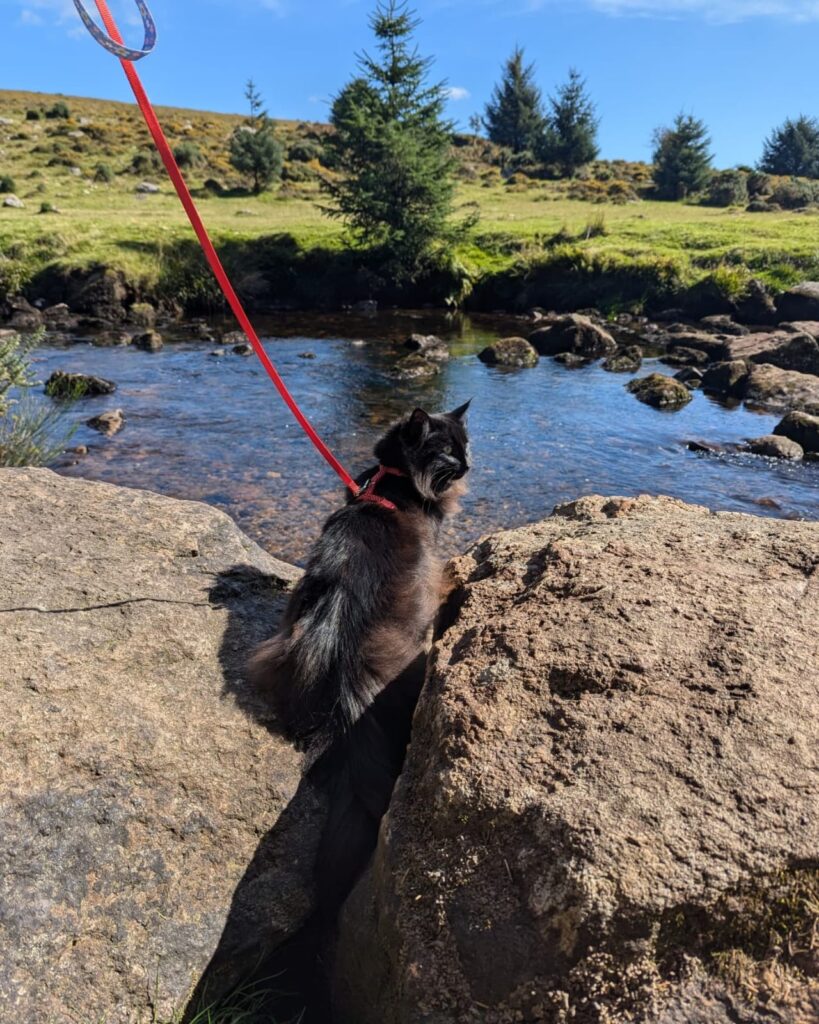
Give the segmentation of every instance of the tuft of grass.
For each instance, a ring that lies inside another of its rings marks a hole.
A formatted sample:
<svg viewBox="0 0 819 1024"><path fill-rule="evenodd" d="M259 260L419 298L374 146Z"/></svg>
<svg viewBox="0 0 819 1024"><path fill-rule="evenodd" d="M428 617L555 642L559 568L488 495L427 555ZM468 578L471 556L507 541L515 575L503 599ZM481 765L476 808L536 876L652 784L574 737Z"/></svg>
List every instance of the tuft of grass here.
<svg viewBox="0 0 819 1024"><path fill-rule="evenodd" d="M43 334L39 333L24 337L13 335L0 340L0 467L47 466L62 454L75 428L67 427L65 417L73 396L57 405L32 395L31 391L37 384L28 361L28 355L41 340Z"/></svg>

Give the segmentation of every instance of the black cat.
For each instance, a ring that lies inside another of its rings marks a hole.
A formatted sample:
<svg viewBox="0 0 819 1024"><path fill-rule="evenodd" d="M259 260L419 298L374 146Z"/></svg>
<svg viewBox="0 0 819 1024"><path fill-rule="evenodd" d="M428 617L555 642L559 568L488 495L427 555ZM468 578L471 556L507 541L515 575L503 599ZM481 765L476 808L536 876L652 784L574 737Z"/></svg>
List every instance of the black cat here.
<svg viewBox="0 0 819 1024"><path fill-rule="evenodd" d="M441 600L442 570L437 541L443 519L456 510L469 466L465 418L469 404L436 417L418 409L393 426L374 448L379 464L359 478L360 492L329 518L288 605L279 633L257 651L250 666L256 682L271 690L281 720L290 737L309 753L311 775L328 791L330 808L317 866L320 906L332 913L344 898L375 847L378 828L403 762L413 710L421 687L431 626Z"/></svg>

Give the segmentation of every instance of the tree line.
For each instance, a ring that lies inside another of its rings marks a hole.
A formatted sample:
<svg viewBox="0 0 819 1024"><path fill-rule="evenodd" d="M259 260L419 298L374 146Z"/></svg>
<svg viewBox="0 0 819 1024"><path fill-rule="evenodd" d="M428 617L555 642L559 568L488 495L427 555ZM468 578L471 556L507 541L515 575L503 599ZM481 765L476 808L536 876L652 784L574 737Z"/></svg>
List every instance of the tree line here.
<svg viewBox="0 0 819 1024"><path fill-rule="evenodd" d="M446 83L431 79L432 59L420 55L412 39L420 22L404 0L378 0L370 19L376 51L359 55L357 73L333 100L330 118L334 130L323 145L322 164L334 172L322 181L328 213L343 220L354 242L373 251L383 271L396 281L415 278L452 252L452 244L474 224L474 214L455 221L456 164L452 144L457 128L445 115L448 97ZM545 100L536 80L536 65L526 63L523 48L515 47L482 115L472 119L471 127L501 148L506 173L519 169L542 177L571 177L597 158L600 121L581 72L570 68L567 81ZM737 196L747 185L736 170L714 174L709 131L702 120L681 112L670 126L658 128L653 136L653 179L657 198L681 201L710 187L716 195ZM233 167L248 178L256 194L281 177L284 152L252 81L245 92L251 109L248 119L232 133L229 156ZM770 174L819 178L819 121L803 116L780 125L766 140L759 170Z"/></svg>

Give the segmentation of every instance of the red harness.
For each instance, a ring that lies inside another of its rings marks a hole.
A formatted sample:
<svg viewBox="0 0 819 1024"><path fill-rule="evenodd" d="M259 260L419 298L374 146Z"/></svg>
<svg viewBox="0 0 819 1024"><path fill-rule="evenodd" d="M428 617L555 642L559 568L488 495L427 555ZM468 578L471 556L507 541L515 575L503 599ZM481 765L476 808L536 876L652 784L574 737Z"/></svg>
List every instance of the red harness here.
<svg viewBox="0 0 819 1024"><path fill-rule="evenodd" d="M376 494L375 489L381 480L388 475L399 477L407 477L406 473L398 469L381 465L376 473L363 487L356 496L356 500L375 504L390 511L398 511L397 507L394 503L383 497Z"/></svg>

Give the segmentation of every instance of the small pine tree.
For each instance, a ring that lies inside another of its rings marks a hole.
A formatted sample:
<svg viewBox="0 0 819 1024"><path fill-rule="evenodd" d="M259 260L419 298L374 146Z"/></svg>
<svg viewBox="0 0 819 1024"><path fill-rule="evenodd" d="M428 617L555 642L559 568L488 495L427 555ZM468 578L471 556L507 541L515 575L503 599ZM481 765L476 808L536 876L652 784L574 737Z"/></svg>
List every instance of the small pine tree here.
<svg viewBox="0 0 819 1024"><path fill-rule="evenodd" d="M787 119L784 124L775 129L765 141L760 169L770 174L819 178L819 120L801 115L795 120Z"/></svg>
<svg viewBox="0 0 819 1024"><path fill-rule="evenodd" d="M712 157L709 151L711 140L704 122L690 115L680 113L675 119L671 128L658 128L654 135L653 178L659 198L680 200L702 190L710 180Z"/></svg>
<svg viewBox="0 0 819 1024"><path fill-rule="evenodd" d="M442 117L447 99L444 83L428 84L431 61L420 56L411 41L419 22L405 4L396 0L380 0L369 21L376 38L378 56L363 54L359 59L360 75L349 83L333 102L330 121L336 131L326 141L325 164L340 171L340 177L322 182L333 203L328 213L345 220L357 243L382 250L382 268L397 281L416 279L424 270L434 249L454 236L449 220L453 208L455 185L452 147L453 125Z"/></svg>
<svg viewBox="0 0 819 1024"><path fill-rule="evenodd" d="M503 68L501 83L495 86L492 97L485 109L483 124L491 142L510 150L514 154L530 153L540 147L545 124L542 95L534 80L535 64L524 65L524 50L517 46Z"/></svg>
<svg viewBox="0 0 819 1024"><path fill-rule="evenodd" d="M596 159L598 155L597 134L599 124L594 105L587 93L585 81L576 69L570 69L568 80L549 101L551 109L547 118L547 129L543 136L543 142L538 154L544 163L556 164L564 176L571 177L582 167Z"/></svg>
<svg viewBox="0 0 819 1024"><path fill-rule="evenodd" d="M245 95L250 107L250 114L244 123L235 129L231 137L229 155L230 163L237 171L250 179L253 193L257 195L281 177L284 157L283 147L275 135L273 125L263 107L263 101L252 79L247 84Z"/></svg>

